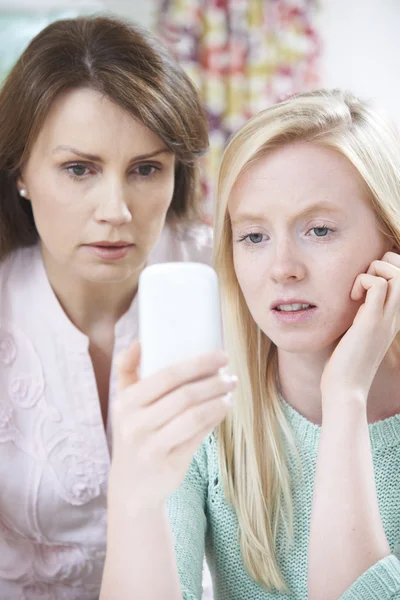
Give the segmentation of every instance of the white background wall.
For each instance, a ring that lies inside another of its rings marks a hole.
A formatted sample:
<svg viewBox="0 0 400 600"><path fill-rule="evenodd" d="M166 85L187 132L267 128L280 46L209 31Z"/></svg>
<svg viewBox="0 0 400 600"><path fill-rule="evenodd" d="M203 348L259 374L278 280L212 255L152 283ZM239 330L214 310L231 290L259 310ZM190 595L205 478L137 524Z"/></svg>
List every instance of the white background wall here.
<svg viewBox="0 0 400 600"><path fill-rule="evenodd" d="M345 87L365 98L374 98L390 113L400 129L400 0L319 0L322 7L319 19L321 33L324 45L324 52L322 64L322 82L324 86L335 87Z"/></svg>

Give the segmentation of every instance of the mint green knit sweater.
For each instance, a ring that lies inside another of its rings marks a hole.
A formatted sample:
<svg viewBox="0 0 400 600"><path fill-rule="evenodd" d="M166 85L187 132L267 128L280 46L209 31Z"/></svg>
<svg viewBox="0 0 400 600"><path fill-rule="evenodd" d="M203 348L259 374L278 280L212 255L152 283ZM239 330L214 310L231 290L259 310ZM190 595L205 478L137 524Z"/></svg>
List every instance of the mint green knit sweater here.
<svg viewBox="0 0 400 600"><path fill-rule="evenodd" d="M184 600L200 600L204 552L212 575L215 600L307 600L307 554L313 489L320 432L320 428L308 421L284 402L287 418L292 428L302 463L303 477L301 481L293 468L292 477L294 512L294 539L291 547L286 547L283 529L279 533L277 554L280 567L291 593L279 593L275 591L266 591L248 575L242 562L238 540L238 524L235 513L225 500L218 465L216 442L213 434L206 439L194 458L183 484L169 499L167 504L170 521L174 536L176 554ZM400 600L400 414L369 426L375 473L376 485L381 517L392 554L374 565L355 582L342 596L342 600Z"/></svg>

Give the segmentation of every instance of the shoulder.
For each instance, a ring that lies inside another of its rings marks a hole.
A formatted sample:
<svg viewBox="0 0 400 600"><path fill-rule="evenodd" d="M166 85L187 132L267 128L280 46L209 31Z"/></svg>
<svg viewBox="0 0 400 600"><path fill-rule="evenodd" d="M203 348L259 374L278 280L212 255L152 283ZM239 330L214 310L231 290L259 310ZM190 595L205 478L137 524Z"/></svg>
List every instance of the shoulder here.
<svg viewBox="0 0 400 600"><path fill-rule="evenodd" d="M0 305L6 296L10 297L17 293L21 289L26 290L30 281L35 281L34 272L34 267L39 259L40 253L37 246L21 248L11 253L0 262Z"/></svg>
<svg viewBox="0 0 400 600"><path fill-rule="evenodd" d="M0 281L2 281L6 278L7 278L11 270L14 263L19 252L19 250L18 250L11 253L5 258L2 260L0 260Z"/></svg>
<svg viewBox="0 0 400 600"><path fill-rule="evenodd" d="M31 271L33 264L37 262L40 253L37 245L34 246L26 247L15 250L2 260L0 262L0 282L5 278L19 274L25 274Z"/></svg>
<svg viewBox="0 0 400 600"><path fill-rule="evenodd" d="M213 481L218 474L219 470L218 459L218 453L216 435L213 431L207 436L205 437L195 454L192 460L191 470L192 474L195 473L205 482Z"/></svg>
<svg viewBox="0 0 400 600"><path fill-rule="evenodd" d="M8 255L4 259L0 261L0 293L2 297L5 289L10 289L5 285L8 283L20 266L21 258L21 254L22 250L18 249Z"/></svg>

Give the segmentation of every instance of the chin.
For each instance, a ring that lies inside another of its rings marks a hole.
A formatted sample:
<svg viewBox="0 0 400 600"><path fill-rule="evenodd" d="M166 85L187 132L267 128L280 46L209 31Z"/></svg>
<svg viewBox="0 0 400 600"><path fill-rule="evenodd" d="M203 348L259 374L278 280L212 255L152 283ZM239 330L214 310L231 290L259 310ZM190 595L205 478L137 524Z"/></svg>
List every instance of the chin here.
<svg viewBox="0 0 400 600"><path fill-rule="evenodd" d="M84 279L93 283L106 284L108 283L112 284L121 283L130 278L133 274L134 270L131 266L125 265L108 265L104 264L98 266L92 267L79 274Z"/></svg>
<svg viewBox="0 0 400 600"><path fill-rule="evenodd" d="M284 352L300 354L327 353L331 353L342 337L352 324L356 312L353 307L351 311L347 308L336 313L332 311L329 319L324 318L318 319L314 324L310 321L303 327L279 325L277 327L269 322L265 323L265 327L261 327L267 337L276 345L278 349Z"/></svg>
<svg viewBox="0 0 400 600"><path fill-rule="evenodd" d="M300 354L326 353L328 351L332 351L333 349L340 339L341 334L333 333L330 336L328 332L326 332L321 336L320 332L311 333L311 332L306 333L302 332L300 333L291 332L286 335L269 335L265 332L267 335L280 351L289 353Z"/></svg>

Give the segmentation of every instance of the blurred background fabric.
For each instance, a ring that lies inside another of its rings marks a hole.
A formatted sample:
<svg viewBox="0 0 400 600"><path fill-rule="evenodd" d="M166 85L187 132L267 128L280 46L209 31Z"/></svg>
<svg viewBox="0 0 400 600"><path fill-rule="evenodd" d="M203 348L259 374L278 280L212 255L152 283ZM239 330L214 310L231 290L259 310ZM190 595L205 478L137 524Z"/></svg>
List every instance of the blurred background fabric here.
<svg viewBox="0 0 400 600"><path fill-rule="evenodd" d="M320 42L315 22L317 9L315 0L156 0L156 31L191 77L200 91L208 114L210 137L210 151L204 162L203 184L205 201L210 205L214 190L214 186L223 150L230 136L242 126L249 118L261 110L289 95L319 86L319 75L318 60L320 53Z"/></svg>
<svg viewBox="0 0 400 600"><path fill-rule="evenodd" d="M340 87L350 89L364 98L376 99L400 124L400 35L400 0L268 0L0 0L0 81L4 77L31 38L48 23L59 18L103 12L124 17L148 28L163 40L197 85L202 95L209 119L211 148L203 164L204 208L207 218L211 215L217 173L222 151L230 135L238 129L249 116L291 94L318 87Z"/></svg>

